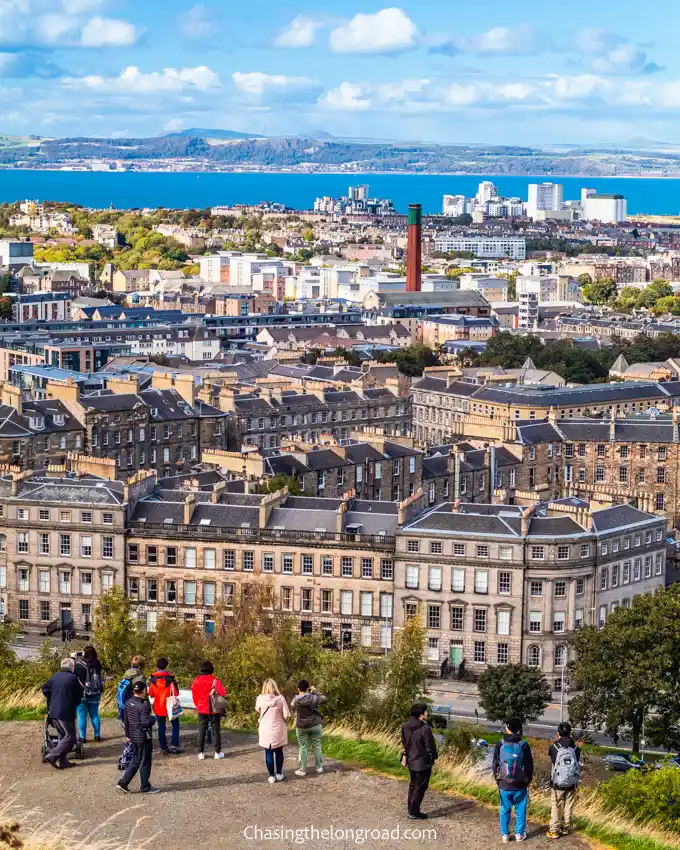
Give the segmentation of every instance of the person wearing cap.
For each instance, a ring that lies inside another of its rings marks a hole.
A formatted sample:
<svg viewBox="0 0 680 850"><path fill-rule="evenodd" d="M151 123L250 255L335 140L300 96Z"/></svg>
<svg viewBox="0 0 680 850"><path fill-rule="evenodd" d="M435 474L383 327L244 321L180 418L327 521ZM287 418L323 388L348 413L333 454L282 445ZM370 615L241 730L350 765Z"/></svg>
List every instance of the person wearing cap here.
<svg viewBox="0 0 680 850"><path fill-rule="evenodd" d="M131 761L124 774L117 784L117 789L125 793L130 793L129 784L139 771L141 789L141 793L157 793L159 789L154 788L150 783L152 762L153 744L152 730L156 720L152 712L148 697L146 683L142 681L136 681L133 686L133 695L126 703L124 707L123 718L125 734L133 749Z"/></svg>
<svg viewBox="0 0 680 850"><path fill-rule="evenodd" d="M524 841L526 837L526 822L528 803L528 788L533 778L533 756L529 744L523 740L521 718L511 717L507 719L503 740L496 744L493 757L493 773L498 785L500 797L500 817L501 839L504 844L510 842L510 824L512 811L514 807L516 816L515 841Z"/></svg>
<svg viewBox="0 0 680 850"><path fill-rule="evenodd" d="M403 749L402 764L408 768L410 779L408 795L408 818L412 820L419 820L426 819L427 815L421 812L421 805L428 788L434 763L438 756L436 744L431 727L427 724L428 714L428 706L424 703L417 703L412 706L409 719L402 727L401 733Z"/></svg>

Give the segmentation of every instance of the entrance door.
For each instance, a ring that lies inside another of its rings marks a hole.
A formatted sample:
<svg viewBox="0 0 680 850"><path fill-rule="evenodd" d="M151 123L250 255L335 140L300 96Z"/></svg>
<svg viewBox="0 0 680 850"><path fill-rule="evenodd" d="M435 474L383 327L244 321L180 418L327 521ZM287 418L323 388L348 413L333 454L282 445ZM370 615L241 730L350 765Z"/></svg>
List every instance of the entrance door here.
<svg viewBox="0 0 680 850"><path fill-rule="evenodd" d="M451 644L450 649L450 659L449 657L450 664L456 671L463 660L463 648L462 644Z"/></svg>

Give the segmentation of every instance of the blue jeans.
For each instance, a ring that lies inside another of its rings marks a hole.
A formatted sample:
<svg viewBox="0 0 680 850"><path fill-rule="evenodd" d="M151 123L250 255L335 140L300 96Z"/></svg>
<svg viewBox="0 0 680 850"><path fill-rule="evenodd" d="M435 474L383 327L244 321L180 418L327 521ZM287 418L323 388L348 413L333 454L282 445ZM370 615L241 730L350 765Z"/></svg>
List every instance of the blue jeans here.
<svg viewBox="0 0 680 850"><path fill-rule="evenodd" d="M514 806L516 816L515 833L522 836L526 831L526 822L528 802L528 788L524 789L511 791L500 790L500 821L501 835L510 835L510 829L511 811Z"/></svg>
<svg viewBox="0 0 680 850"><path fill-rule="evenodd" d="M80 740L85 741L87 734L87 719L89 714L95 737L97 738L101 736L101 723L99 713L99 708L101 695L94 695L92 696L85 696L77 708L78 728L78 736Z"/></svg>
<svg viewBox="0 0 680 850"><path fill-rule="evenodd" d="M280 747L272 749L265 749L265 759L268 772L270 776L283 773L284 754L283 747Z"/></svg>
<svg viewBox="0 0 680 850"><path fill-rule="evenodd" d="M168 749L168 745L166 733L166 725L168 718L165 716L160 716L156 715L157 720L158 736L160 748L164 751ZM180 723L179 716L171 721L171 746L175 747L179 747L180 741Z"/></svg>

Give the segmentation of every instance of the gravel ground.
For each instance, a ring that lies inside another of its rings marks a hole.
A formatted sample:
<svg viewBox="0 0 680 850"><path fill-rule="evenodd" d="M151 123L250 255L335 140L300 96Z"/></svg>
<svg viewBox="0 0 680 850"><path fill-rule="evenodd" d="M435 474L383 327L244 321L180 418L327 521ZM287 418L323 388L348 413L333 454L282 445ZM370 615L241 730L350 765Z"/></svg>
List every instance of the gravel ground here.
<svg viewBox="0 0 680 850"><path fill-rule="evenodd" d="M314 850L346 850L358 846L396 850L414 850L418 847L484 850L500 844L495 813L467 801L428 792L423 809L432 815L427 822L410 822L405 817L406 783L367 774L339 763L327 761L325 774L317 776L313 770L304 778L294 777L296 748L287 747L285 764L286 782L268 785L263 755L254 736L230 734L224 736L226 759L198 761L192 730L182 727L187 752L180 756L154 756L152 783L162 789L161 795L123 795L113 787L120 775L115 766L123 744L119 725L112 721L104 721L104 742L87 744L86 758L77 768L61 773L39 763L39 752L42 730L39 723L0 723L0 783L5 789L12 784L20 804L38 809L47 818L66 816L85 831L98 830L99 837L144 840L157 835L151 846L171 850L187 850L194 848L234 848L254 850L308 846ZM528 833L532 846L548 847L544 829L532 824ZM560 850L586 848L583 840L572 838L560 840ZM381 835L374 834L339 834L347 830L381 831ZM273 838L264 830L296 830ZM421 834L406 833L408 829L423 830ZM333 838L322 831L336 830ZM304 835L305 828L319 830ZM138 789L137 778L130 786Z"/></svg>

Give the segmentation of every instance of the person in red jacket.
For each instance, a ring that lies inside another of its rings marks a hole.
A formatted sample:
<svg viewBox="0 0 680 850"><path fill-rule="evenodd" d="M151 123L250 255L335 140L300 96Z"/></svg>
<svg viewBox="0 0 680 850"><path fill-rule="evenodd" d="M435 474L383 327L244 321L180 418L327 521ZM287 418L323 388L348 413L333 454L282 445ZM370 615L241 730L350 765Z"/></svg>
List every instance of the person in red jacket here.
<svg viewBox="0 0 680 850"><path fill-rule="evenodd" d="M157 663L157 671L150 677L149 695L154 713L157 719L158 738L161 751L166 755L171 754L179 754L184 751L180 746L180 717L168 717L167 702L168 696L179 696L179 690L173 674L167 670L169 663L167 658L158 658ZM166 725L169 718L171 725L171 746L168 747L166 731Z"/></svg>
<svg viewBox="0 0 680 850"><path fill-rule="evenodd" d="M211 712L210 696L213 691L225 698L227 694L224 684L214 674L214 668L213 663L207 660L202 662L199 675L194 680L191 687L193 700L198 714L199 723L198 742L199 753L198 758L202 761L205 757L204 750L207 728L211 723L215 750L214 759L224 759L221 742L220 716Z"/></svg>

